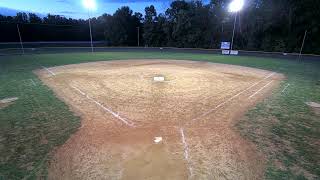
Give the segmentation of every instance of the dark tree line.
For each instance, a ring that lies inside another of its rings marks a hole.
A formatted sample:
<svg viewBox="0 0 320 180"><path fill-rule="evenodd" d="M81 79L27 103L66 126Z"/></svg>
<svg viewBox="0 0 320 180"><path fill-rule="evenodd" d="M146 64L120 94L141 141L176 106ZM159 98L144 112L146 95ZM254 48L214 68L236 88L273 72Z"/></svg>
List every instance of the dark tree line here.
<svg viewBox="0 0 320 180"><path fill-rule="evenodd" d="M153 5L145 8L145 16L140 13L135 13L128 7L123 7L117 10L113 15L105 14L96 18L92 18L93 34L94 40L98 41L105 40L109 45L116 46L136 46L138 38L138 27L140 31L140 45L152 47L159 47L163 46L197 48L219 48L221 41L231 41L231 37L232 33L235 14L229 13L227 7L231 0L211 0L210 4L204 4L200 1L173 1L168 9L163 13L158 13ZM307 30L307 35L304 52L320 54L320 0L246 0L245 8L237 15L235 42L234 48L238 49L288 52L298 52L300 48L305 31ZM89 29L87 20L83 20L69 19L62 16L52 15L42 18L34 14L19 13L13 17L0 15L1 42L19 41L15 24L19 24L24 41L89 41Z"/></svg>

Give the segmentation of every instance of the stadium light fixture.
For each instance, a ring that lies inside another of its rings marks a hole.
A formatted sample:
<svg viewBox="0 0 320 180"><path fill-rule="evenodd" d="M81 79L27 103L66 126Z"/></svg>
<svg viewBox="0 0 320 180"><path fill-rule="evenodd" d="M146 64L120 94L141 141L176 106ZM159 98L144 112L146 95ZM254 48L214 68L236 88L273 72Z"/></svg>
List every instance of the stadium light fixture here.
<svg viewBox="0 0 320 180"><path fill-rule="evenodd" d="M88 18L89 25L90 35L91 45L91 49L92 53L94 52L93 45L92 30L91 26L91 22L90 11L95 10L96 10L96 4L95 0L83 0L82 3L83 1L83 5L87 10L88 8L88 12L89 20Z"/></svg>
<svg viewBox="0 0 320 180"><path fill-rule="evenodd" d="M229 8L229 12L237 12L241 11L242 7L243 9L244 4L244 0L236 0L232 1L229 5L228 10Z"/></svg>
<svg viewBox="0 0 320 180"><path fill-rule="evenodd" d="M83 0L83 5L86 9L91 10L96 10L96 4L95 0Z"/></svg>
<svg viewBox="0 0 320 180"><path fill-rule="evenodd" d="M234 13L235 13L235 17L233 31L231 44L230 51L230 55L233 48L234 38L235 32L235 28L237 19L237 15L239 11L241 11L244 5L244 0L234 0L229 4L228 8L229 12Z"/></svg>

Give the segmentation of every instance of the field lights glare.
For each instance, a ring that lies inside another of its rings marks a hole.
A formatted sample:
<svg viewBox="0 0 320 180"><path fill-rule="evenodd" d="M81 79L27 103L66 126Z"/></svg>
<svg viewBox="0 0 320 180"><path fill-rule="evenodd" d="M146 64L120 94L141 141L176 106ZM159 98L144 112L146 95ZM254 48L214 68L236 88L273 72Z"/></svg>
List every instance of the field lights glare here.
<svg viewBox="0 0 320 180"><path fill-rule="evenodd" d="M244 0L233 0L229 5L228 10L229 8L229 12L237 12L241 10L243 8L244 4Z"/></svg>
<svg viewBox="0 0 320 180"><path fill-rule="evenodd" d="M83 6L86 8L90 10L95 10L96 8L96 4L95 0L83 0L82 3L83 1Z"/></svg>
<svg viewBox="0 0 320 180"><path fill-rule="evenodd" d="M90 11L96 10L96 4L95 0L82 0L83 5L87 10L88 8L88 14L89 18L88 21L90 32L89 30L90 35L91 49L92 53L94 52L93 41L92 33L91 22Z"/></svg>

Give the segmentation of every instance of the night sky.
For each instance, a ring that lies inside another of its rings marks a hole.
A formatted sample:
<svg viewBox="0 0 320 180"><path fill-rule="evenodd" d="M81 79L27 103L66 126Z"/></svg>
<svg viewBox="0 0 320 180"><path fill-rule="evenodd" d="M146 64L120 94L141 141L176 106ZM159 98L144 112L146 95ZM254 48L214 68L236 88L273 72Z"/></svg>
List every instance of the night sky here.
<svg viewBox="0 0 320 180"><path fill-rule="evenodd" d="M82 0L0 0L0 7L5 8L9 8L11 9L25 11L45 15L49 13L52 14L63 15L67 17L87 19L88 17L88 11L83 7ZM140 12L144 14L144 8L147 6L154 5L158 13L162 13L169 7L171 0L96 0L97 8L95 11L91 12L91 16L99 16L104 13L113 14L116 10L122 6L128 6L135 12ZM4 10L2 13L0 8L0 14L4 14Z"/></svg>

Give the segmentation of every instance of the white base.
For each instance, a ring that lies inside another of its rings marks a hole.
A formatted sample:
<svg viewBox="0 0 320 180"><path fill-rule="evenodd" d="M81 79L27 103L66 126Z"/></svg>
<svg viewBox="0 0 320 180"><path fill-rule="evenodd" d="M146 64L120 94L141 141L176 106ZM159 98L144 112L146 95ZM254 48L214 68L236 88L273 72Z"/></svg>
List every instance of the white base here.
<svg viewBox="0 0 320 180"><path fill-rule="evenodd" d="M165 78L161 76L156 77L152 78L155 80L153 81L160 81L160 82L165 80Z"/></svg>
<svg viewBox="0 0 320 180"><path fill-rule="evenodd" d="M154 140L155 143L157 144L162 141L162 137L155 137Z"/></svg>

